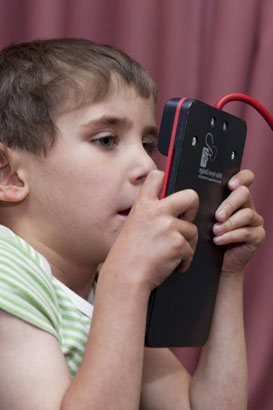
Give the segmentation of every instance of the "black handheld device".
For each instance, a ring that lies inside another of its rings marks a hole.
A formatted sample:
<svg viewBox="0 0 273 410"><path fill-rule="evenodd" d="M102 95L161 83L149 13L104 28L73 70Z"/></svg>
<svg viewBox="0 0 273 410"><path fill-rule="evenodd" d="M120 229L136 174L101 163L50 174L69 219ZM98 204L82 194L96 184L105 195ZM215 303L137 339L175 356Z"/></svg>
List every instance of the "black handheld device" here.
<svg viewBox="0 0 273 410"><path fill-rule="evenodd" d="M224 253L224 247L216 246L212 240L212 228L215 221L215 211L228 194L227 182L240 168L246 136L246 123L241 119L196 100L185 98L168 100L165 106L160 127L158 146L161 153L167 157L167 161L161 198L171 194L177 191L189 188L193 189L198 193L200 202L199 209L194 223L198 226L198 242L195 254L190 267L185 273L175 271L159 286L152 291L149 302L147 318L145 346L155 347L202 346L208 338L217 292Z"/></svg>

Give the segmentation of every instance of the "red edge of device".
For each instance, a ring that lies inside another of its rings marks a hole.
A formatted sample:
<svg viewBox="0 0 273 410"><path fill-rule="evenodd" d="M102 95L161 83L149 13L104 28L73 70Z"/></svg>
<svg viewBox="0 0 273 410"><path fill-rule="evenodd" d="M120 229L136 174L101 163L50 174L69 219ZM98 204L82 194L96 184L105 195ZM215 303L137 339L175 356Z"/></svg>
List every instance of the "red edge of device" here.
<svg viewBox="0 0 273 410"><path fill-rule="evenodd" d="M167 159L163 184L160 196L160 200L166 197L167 190L170 174L171 167L173 159L173 150L175 139L177 128L180 112L182 105L182 104L189 98L185 97L180 99L177 105L177 106L173 123L172 131L170 141Z"/></svg>

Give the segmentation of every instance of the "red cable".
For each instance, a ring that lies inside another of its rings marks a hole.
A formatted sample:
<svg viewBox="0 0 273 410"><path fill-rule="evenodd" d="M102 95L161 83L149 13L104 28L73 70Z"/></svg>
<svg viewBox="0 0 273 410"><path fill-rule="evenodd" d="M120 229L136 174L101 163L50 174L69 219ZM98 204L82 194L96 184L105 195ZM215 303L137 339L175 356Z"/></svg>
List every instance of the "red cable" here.
<svg viewBox="0 0 273 410"><path fill-rule="evenodd" d="M215 107L221 110L228 102L235 101L241 101L246 103L250 105L256 109L263 117L273 131L273 117L265 107L255 99L251 97L244 94L238 93L231 93L233 94L228 94L224 96L217 101L215 105Z"/></svg>

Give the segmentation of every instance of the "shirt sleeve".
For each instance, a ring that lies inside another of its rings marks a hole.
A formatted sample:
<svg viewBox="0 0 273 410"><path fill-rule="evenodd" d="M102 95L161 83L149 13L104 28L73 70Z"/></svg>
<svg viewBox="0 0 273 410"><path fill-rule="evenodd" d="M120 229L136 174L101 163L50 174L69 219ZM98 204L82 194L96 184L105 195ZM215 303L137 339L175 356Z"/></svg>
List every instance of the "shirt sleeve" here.
<svg viewBox="0 0 273 410"><path fill-rule="evenodd" d="M35 258L25 249L11 239L0 237L0 308L5 311L55 336L60 342L59 327L59 315L57 302L51 278L44 272Z"/></svg>

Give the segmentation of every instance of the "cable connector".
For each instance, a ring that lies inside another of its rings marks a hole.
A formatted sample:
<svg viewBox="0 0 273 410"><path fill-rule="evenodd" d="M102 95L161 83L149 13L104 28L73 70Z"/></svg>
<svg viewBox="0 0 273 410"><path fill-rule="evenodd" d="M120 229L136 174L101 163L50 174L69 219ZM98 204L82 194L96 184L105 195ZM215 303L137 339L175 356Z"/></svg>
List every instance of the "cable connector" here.
<svg viewBox="0 0 273 410"><path fill-rule="evenodd" d="M215 105L216 108L222 110L224 106L228 103L232 101L240 101L249 104L259 112L268 124L272 130L273 132L273 117L265 107L255 99L247 95L239 93L233 93L225 95L218 100Z"/></svg>

